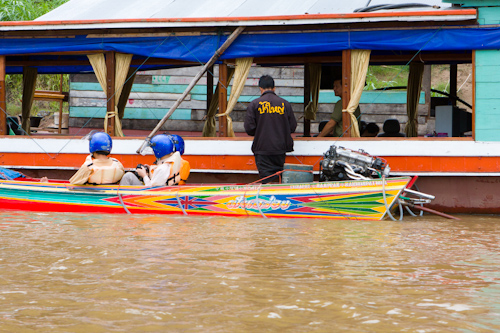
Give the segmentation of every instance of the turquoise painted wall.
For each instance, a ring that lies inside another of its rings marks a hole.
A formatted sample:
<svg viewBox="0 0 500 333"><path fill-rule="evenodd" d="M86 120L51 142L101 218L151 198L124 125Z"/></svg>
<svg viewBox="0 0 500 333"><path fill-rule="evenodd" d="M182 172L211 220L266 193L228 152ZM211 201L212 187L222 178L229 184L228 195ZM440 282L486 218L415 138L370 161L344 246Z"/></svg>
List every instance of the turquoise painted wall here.
<svg viewBox="0 0 500 333"><path fill-rule="evenodd" d="M442 0L442 2L447 3L457 4L462 6L463 7L473 7L496 6L500 6L500 0Z"/></svg>
<svg viewBox="0 0 500 333"><path fill-rule="evenodd" d="M475 137L477 141L500 141L500 83L500 50L483 50L476 51L475 62L475 89L476 93L475 100ZM478 9L478 22L483 25L488 24L500 24L500 7L482 7ZM496 6L500 5L500 1L496 1Z"/></svg>
<svg viewBox="0 0 500 333"><path fill-rule="evenodd" d="M367 91L363 92L360 102L362 104L406 104L406 91ZM144 93L152 92L157 93L175 93L180 94L186 89L187 85L173 84L134 84L131 92ZM140 108L126 107L124 115L124 119L161 119L168 111L168 109L154 108ZM71 117L84 117L103 118L106 111L106 107L86 106L70 106L70 111ZM103 91L99 83L70 82L70 89L74 91ZM206 86L202 85L197 85L191 91L191 100L198 101L206 101ZM187 120L191 120L191 109L180 108L176 110L169 119ZM332 103L338 102L339 98L335 96L333 91L320 91L319 103ZM303 96L295 96L279 95L292 103L303 103ZM252 95L241 95L238 102L248 102L260 96ZM419 102L421 104L425 104L425 93L422 91ZM230 87L227 92L230 93ZM277 91L279 94L279 87Z"/></svg>

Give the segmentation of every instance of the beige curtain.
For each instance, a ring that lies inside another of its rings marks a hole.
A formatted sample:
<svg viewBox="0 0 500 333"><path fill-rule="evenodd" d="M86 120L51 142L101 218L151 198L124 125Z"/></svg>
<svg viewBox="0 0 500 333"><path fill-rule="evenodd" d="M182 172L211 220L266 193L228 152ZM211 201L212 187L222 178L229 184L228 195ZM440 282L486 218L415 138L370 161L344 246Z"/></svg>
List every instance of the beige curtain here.
<svg viewBox="0 0 500 333"><path fill-rule="evenodd" d="M411 63L410 65L408 81L407 88L407 112L408 120L405 128L406 136L409 137L418 137L418 107L420 96L424 67L424 63Z"/></svg>
<svg viewBox="0 0 500 333"><path fill-rule="evenodd" d="M229 137L235 137L231 118L229 115L233 110L242 92L246 82L253 60L253 58L240 58L236 59L236 63L233 82L231 86L231 91L226 111L221 114L217 114L216 117L227 116L227 133Z"/></svg>
<svg viewBox="0 0 500 333"><path fill-rule="evenodd" d="M360 137L358 121L354 113L358 106L366 80L366 76L370 58L370 50L351 50L351 85L350 89L351 97L347 109L342 111L350 113L351 123L351 137Z"/></svg>
<svg viewBox="0 0 500 333"><path fill-rule="evenodd" d="M130 65L132 58L132 54L127 54L115 53L115 109L111 112L107 112L104 121L104 127L106 130L109 117L110 118L115 117L115 136L124 136L122 130L120 118L118 116L118 110L117 106L119 102L121 92L129 71ZM94 70L96 76L104 92L106 92L107 84L106 85L107 75L106 63L104 54L94 54L92 55L88 55L89 60Z"/></svg>
<svg viewBox="0 0 500 333"><path fill-rule="evenodd" d="M215 117L218 109L219 101L219 97L220 81L217 85L214 93L208 110L207 111L207 118L204 125L202 136L205 137L217 137L216 122ZM228 82L230 82L235 72L234 68L228 68Z"/></svg>
<svg viewBox="0 0 500 333"><path fill-rule="evenodd" d="M133 85L136 75L136 73L134 69L130 68L127 75L128 81L127 80L123 86L122 90L117 107L118 111L119 119L123 119L125 107L128 101Z"/></svg>
<svg viewBox="0 0 500 333"><path fill-rule="evenodd" d="M23 86L22 109L22 127L26 135L30 135L30 117L33 100L36 87L37 72L36 68L27 67L23 67Z"/></svg>
<svg viewBox="0 0 500 333"><path fill-rule="evenodd" d="M113 116L115 117L115 135L123 137L124 135L122 129L121 123L121 119L119 116L118 106L123 87L127 78L130 69L130 65L132 60L133 55L131 54L115 53L115 69L116 73L115 80L115 108Z"/></svg>
<svg viewBox="0 0 500 333"><path fill-rule="evenodd" d="M321 64L309 64L310 81L311 93L312 97L311 100L305 108L304 111L304 115L305 119L310 120L316 120L316 115L318 107L319 96L321 79Z"/></svg>

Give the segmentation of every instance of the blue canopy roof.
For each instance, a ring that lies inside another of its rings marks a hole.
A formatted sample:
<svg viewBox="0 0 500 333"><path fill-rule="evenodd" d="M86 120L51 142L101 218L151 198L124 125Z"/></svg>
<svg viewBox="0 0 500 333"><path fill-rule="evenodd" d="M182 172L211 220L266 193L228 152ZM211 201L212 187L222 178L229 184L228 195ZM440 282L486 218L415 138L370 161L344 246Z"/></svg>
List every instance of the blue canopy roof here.
<svg viewBox="0 0 500 333"><path fill-rule="evenodd" d="M240 35L221 57L221 59L231 59L245 57L289 56L293 55L336 52L346 49L366 49L377 51L457 51L493 49L500 49L500 27L477 27L464 28L448 27L429 29L406 29L390 30L315 32L249 33ZM0 55L14 55L19 56L32 54L30 60L71 59L87 60L84 55L66 55L62 56L46 55L32 55L37 53L61 53L71 51L83 52L98 51L114 51L133 54L135 59L159 58L181 60L205 64L221 44L227 39L227 35L198 35L194 36L87 38L81 35L75 38L38 38L0 39ZM71 73L92 72L90 65L65 65L61 63L62 66L39 66L39 73ZM7 73L22 73L22 66L7 66ZM142 66L141 70L158 68L167 66Z"/></svg>

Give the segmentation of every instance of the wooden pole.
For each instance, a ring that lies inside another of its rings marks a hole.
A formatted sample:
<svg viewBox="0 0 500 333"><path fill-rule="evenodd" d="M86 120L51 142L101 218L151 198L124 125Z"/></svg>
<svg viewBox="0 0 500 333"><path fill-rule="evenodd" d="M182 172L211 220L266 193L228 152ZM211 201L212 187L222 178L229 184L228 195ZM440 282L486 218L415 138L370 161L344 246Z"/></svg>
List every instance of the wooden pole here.
<svg viewBox="0 0 500 333"><path fill-rule="evenodd" d="M227 98L228 76L228 71L226 62L219 65L219 81L220 85L219 94L219 113L224 113L227 108ZM218 121L219 123L219 137L227 137L227 116L221 116Z"/></svg>
<svg viewBox="0 0 500 333"><path fill-rule="evenodd" d="M228 38L218 50L214 54L211 58L203 67L200 71L193 79L189 85L183 93L170 109L168 112L157 125L148 136L141 146L136 152L139 153L141 152L143 148L151 138L163 125L171 115L182 102L199 80L204 74L210 66L212 66L215 62L222 54L232 43L243 31L246 27L238 27Z"/></svg>
<svg viewBox="0 0 500 333"><path fill-rule="evenodd" d="M207 114L210 107L213 96L214 90L214 86L213 82L214 78L214 67L213 65L208 68L207 73L207 92L206 90L207 98L206 108Z"/></svg>
<svg viewBox="0 0 500 333"><path fill-rule="evenodd" d="M106 66L107 70L106 83L107 107L107 113L110 114L114 113L115 107L115 51L106 52ZM108 120L106 131L110 136L115 136L115 117L109 117Z"/></svg>
<svg viewBox="0 0 500 333"><path fill-rule="evenodd" d="M62 132L62 128L63 116L62 111L63 113L63 102L62 98L59 102L59 119L58 130L58 134L61 134ZM61 74L60 77L60 92L62 95L63 89L63 74Z"/></svg>
<svg viewBox="0 0 500 333"><path fill-rule="evenodd" d="M7 124L6 103L6 89L5 85L6 67L6 61L5 56L0 56L0 135L8 135L7 128Z"/></svg>
<svg viewBox="0 0 500 333"><path fill-rule="evenodd" d="M308 63L304 64L304 111L307 106L311 100L311 89L310 70L310 66ZM304 137L309 137L311 136L310 127L310 120L304 117Z"/></svg>
<svg viewBox="0 0 500 333"><path fill-rule="evenodd" d="M351 75L351 50L343 50L342 55L342 105L343 109L347 109L350 99ZM351 122L350 115L346 112L342 112L343 130L343 137L350 137L350 130Z"/></svg>
<svg viewBox="0 0 500 333"><path fill-rule="evenodd" d="M427 114L426 118L427 120L430 118L431 114L431 65L424 65L424 69L422 81L422 90L424 91L425 95L425 103L427 110Z"/></svg>
<svg viewBox="0 0 500 333"><path fill-rule="evenodd" d="M457 64L451 64L450 67L450 89L451 103L454 107L457 103L457 98L456 100L457 94Z"/></svg>
<svg viewBox="0 0 500 333"><path fill-rule="evenodd" d="M454 216L443 213L427 207L416 205L411 205L411 208L419 210L428 212L436 215L450 219L456 220L460 220L460 218L454 217Z"/></svg>

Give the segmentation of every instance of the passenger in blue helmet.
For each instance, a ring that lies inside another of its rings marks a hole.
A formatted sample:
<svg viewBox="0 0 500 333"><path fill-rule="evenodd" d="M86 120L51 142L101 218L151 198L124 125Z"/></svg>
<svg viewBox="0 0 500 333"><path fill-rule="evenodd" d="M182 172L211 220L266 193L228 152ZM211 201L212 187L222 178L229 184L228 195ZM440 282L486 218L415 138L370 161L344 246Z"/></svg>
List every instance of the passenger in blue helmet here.
<svg viewBox="0 0 500 333"><path fill-rule="evenodd" d="M184 153L184 148L185 146L184 141L182 137L176 134L171 134L173 135L169 135L169 136L174 144L176 151L179 151L180 155L183 155Z"/></svg>
<svg viewBox="0 0 500 333"><path fill-rule="evenodd" d="M188 161L181 157L181 164L180 175L181 181L180 179L179 185L183 185L187 183L186 182L190 174L190 165ZM180 155L184 155L184 148L185 146L184 141L181 136L174 134L169 136L171 137L171 138L177 151L179 151Z"/></svg>
<svg viewBox="0 0 500 333"><path fill-rule="evenodd" d="M112 147L112 140L108 133L102 132L96 132L90 137L89 144L89 150L91 154L97 152L103 155L109 155L111 151Z"/></svg>
<svg viewBox="0 0 500 333"><path fill-rule="evenodd" d="M134 185L157 186L168 186L179 185L180 177L179 173L181 165L181 159L180 154L177 150L176 152L174 143L168 135L164 134L160 134L155 136L150 140L149 144L152 149L157 160L155 165L151 166L147 165L139 165L136 169L136 174L133 172L127 172L120 183L122 185Z"/></svg>
<svg viewBox="0 0 500 333"><path fill-rule="evenodd" d="M161 134L155 136L151 139L149 144L153 151L157 159L161 159L162 157L170 154L176 151L174 143L170 136L165 134Z"/></svg>
<svg viewBox="0 0 500 333"><path fill-rule="evenodd" d="M76 173L70 179L70 184L80 185L88 183L91 184L115 184L119 182L125 173L123 165L116 159L108 156L110 154L112 147L112 139L106 132L96 132L91 134L89 141L89 150L91 154L87 157L84 163Z"/></svg>

